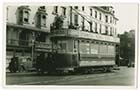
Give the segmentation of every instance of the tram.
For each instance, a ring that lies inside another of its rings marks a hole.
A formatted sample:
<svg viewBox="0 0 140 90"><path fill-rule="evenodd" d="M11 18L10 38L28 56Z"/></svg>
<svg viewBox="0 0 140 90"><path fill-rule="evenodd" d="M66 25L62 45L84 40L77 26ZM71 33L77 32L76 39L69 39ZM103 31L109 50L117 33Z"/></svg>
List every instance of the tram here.
<svg viewBox="0 0 140 90"><path fill-rule="evenodd" d="M117 53L116 47L118 44L119 40L120 39L105 35L101 35L93 33L82 31L71 30L67 30L59 31L61 30L57 31L56 30L57 34L56 35L54 34L51 39L52 41L52 53L50 53L49 57L49 61L51 62L47 62L49 67L47 67L48 69L48 73L49 71L60 72L77 72L90 73L95 71L96 70L103 70L104 72L111 71L113 67L115 64L116 53ZM61 35L58 35L58 31L60 33L61 31ZM75 33L75 35L71 34L74 33Z"/></svg>

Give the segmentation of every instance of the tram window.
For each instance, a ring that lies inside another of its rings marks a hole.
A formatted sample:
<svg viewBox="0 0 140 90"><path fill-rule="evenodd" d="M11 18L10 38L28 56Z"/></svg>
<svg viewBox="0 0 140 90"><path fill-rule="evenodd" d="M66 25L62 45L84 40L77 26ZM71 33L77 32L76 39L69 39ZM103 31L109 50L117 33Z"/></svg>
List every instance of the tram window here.
<svg viewBox="0 0 140 90"><path fill-rule="evenodd" d="M91 52L91 54L98 54L99 51L98 50L99 45L97 44L93 44L95 43L91 44L90 48Z"/></svg>
<svg viewBox="0 0 140 90"><path fill-rule="evenodd" d="M108 47L108 54L111 55L115 55L115 47L110 45Z"/></svg>
<svg viewBox="0 0 140 90"><path fill-rule="evenodd" d="M73 40L68 40L67 43L67 52L69 53L73 53Z"/></svg>
<svg viewBox="0 0 140 90"><path fill-rule="evenodd" d="M83 54L89 54L90 52L89 45L91 44L87 43L80 43L80 53Z"/></svg>
<svg viewBox="0 0 140 90"><path fill-rule="evenodd" d="M74 40L74 47L73 45L74 49L74 50L72 51L77 52L77 50L78 42Z"/></svg>
<svg viewBox="0 0 140 90"><path fill-rule="evenodd" d="M58 41L58 52L65 53L66 51L66 41Z"/></svg>
<svg viewBox="0 0 140 90"><path fill-rule="evenodd" d="M107 45L102 45L104 44L100 45L99 53L102 55L106 55L107 53Z"/></svg>

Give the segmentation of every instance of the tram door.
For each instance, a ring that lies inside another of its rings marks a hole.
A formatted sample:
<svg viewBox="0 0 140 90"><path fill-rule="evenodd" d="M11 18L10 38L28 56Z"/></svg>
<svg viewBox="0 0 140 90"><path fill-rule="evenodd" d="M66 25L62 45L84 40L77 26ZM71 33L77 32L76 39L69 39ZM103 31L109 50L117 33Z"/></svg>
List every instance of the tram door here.
<svg viewBox="0 0 140 90"><path fill-rule="evenodd" d="M79 46L79 41L77 40L73 40L73 52L76 56L76 60L75 58L76 62L76 64L79 65L78 63L80 59Z"/></svg>

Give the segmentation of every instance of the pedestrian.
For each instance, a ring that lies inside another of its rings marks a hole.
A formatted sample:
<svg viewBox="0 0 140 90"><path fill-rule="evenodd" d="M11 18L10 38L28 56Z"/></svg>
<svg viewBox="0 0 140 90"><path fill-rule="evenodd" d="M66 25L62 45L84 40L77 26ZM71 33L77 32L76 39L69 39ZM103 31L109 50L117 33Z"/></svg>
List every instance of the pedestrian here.
<svg viewBox="0 0 140 90"><path fill-rule="evenodd" d="M17 64L15 55L11 58L11 62L9 64L9 68L10 72L16 72L17 70L17 65L15 64Z"/></svg>

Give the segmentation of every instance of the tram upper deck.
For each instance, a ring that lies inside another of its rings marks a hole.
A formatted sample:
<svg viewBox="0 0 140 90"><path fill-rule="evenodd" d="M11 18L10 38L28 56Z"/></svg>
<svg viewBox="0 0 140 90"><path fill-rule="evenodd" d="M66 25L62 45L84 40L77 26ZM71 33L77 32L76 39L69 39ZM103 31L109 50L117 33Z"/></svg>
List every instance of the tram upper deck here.
<svg viewBox="0 0 140 90"><path fill-rule="evenodd" d="M85 39L96 40L108 42L116 43L120 43L120 39L116 36L112 36L100 34L91 32L84 31L80 30L70 29L65 29L61 30L53 30L52 33L52 35L53 33L52 38L59 37L63 37L61 36L67 37L78 38Z"/></svg>

